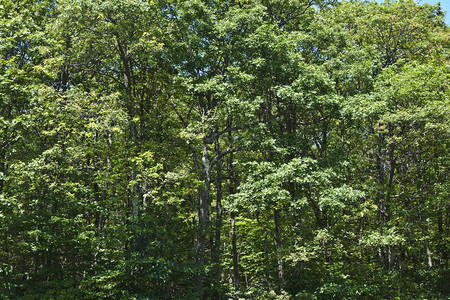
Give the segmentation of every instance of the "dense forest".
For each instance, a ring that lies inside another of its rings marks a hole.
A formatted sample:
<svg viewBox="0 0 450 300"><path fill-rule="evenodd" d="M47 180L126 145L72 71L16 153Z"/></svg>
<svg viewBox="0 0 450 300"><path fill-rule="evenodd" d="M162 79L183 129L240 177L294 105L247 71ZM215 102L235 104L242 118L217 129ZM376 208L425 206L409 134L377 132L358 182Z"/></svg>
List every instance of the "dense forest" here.
<svg viewBox="0 0 450 300"><path fill-rule="evenodd" d="M449 147L450 125L450 32L439 5L418 4L411 0L386 1L280 0L0 0L0 299L450 299L450 166Z"/></svg>

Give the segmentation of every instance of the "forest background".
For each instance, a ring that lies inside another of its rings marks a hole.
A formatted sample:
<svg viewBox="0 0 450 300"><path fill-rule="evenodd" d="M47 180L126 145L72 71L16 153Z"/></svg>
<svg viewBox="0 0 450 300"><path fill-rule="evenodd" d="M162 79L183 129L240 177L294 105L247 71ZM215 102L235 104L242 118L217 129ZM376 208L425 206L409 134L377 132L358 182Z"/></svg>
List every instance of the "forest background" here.
<svg viewBox="0 0 450 300"><path fill-rule="evenodd" d="M20 1L0 0L0 299L449 299L450 291L449 125L449 30L439 5L420 4L407 0L383 2L315 0L62 0Z"/></svg>

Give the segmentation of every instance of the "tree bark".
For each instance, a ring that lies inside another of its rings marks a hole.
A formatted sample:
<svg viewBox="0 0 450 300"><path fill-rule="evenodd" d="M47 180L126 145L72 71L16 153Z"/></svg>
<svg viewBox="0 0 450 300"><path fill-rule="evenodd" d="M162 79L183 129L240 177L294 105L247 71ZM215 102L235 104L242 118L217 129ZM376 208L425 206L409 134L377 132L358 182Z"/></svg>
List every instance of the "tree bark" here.
<svg viewBox="0 0 450 300"><path fill-rule="evenodd" d="M211 162L210 157L208 153L208 148L205 137L203 142L202 167L202 180L203 184L199 191L198 230L198 236L196 248L196 261L198 266L202 269L205 263L205 251L206 235L210 214L211 184L211 176L210 172L211 166ZM198 291L200 299L204 299L203 289L204 281L203 274L201 269L198 275Z"/></svg>
<svg viewBox="0 0 450 300"><path fill-rule="evenodd" d="M220 243L221 239L222 217L222 164L220 160L216 164L217 171L216 174L216 213L215 232L215 236L214 247L212 255L213 271L214 283L217 288L220 283ZM220 154L219 135L216 135L215 142L215 150L216 156L219 156ZM221 299L220 293L216 292L215 299ZM218 131L216 126L216 132Z"/></svg>
<svg viewBox="0 0 450 300"><path fill-rule="evenodd" d="M231 231L232 247L233 273L233 286L234 290L233 299L238 299L239 283L238 257L237 246L236 221L236 215L235 211L232 211L230 216L231 218ZM231 153L228 162L229 176L231 180L229 187L229 194L234 195L237 184L237 180L236 176L234 172L233 163L234 158L233 153ZM228 134L228 141L231 148L233 147L233 138L231 130ZM230 125L232 121L230 118Z"/></svg>
<svg viewBox="0 0 450 300"><path fill-rule="evenodd" d="M237 299L237 293L239 290L239 279L238 262L237 245L236 226L235 217L236 217L234 212L231 212L231 224L232 244L233 268L233 279L234 295L233 299Z"/></svg>
<svg viewBox="0 0 450 300"><path fill-rule="evenodd" d="M128 111L130 128L130 132L131 140L134 147L137 143L137 130L136 125L134 121L134 102L132 90L132 84L131 63L128 54L126 50L123 46L118 35L116 35L118 50L119 48L119 53L123 66L124 85L126 93L128 104ZM139 217L140 195L139 191L140 189L139 185L136 181L137 175L137 171L136 166L133 165L131 175L131 179L134 183L131 189L132 210L133 218L134 222L137 222Z"/></svg>
<svg viewBox="0 0 450 300"><path fill-rule="evenodd" d="M278 268L279 286L279 287L281 291L284 287L285 282L284 281L284 272L282 254L282 242L281 238L280 219L280 209L274 209L275 232L276 241L277 259Z"/></svg>

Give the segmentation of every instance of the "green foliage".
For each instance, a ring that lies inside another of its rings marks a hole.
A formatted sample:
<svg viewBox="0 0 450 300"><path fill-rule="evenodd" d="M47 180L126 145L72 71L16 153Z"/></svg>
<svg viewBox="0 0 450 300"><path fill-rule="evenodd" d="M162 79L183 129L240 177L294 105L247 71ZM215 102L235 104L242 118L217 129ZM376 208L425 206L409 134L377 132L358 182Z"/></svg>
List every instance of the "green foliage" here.
<svg viewBox="0 0 450 300"><path fill-rule="evenodd" d="M102 1L0 1L0 299L444 299L448 298L449 264L449 106L448 31L439 5L417 4L413 0L377 1L211 1L195 0L165 1L114 0Z"/></svg>

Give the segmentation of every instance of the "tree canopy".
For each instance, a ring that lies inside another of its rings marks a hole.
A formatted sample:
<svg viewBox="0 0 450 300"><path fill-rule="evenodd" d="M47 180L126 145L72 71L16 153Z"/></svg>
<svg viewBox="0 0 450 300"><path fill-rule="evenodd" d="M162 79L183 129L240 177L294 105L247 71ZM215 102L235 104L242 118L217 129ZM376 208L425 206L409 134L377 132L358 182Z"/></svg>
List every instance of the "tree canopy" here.
<svg viewBox="0 0 450 300"><path fill-rule="evenodd" d="M413 0L373 1L293 0L102 0L22 1L0 0L0 299L448 299L450 276L450 159L449 155L450 109L449 29L439 5L417 4Z"/></svg>

